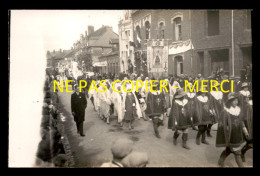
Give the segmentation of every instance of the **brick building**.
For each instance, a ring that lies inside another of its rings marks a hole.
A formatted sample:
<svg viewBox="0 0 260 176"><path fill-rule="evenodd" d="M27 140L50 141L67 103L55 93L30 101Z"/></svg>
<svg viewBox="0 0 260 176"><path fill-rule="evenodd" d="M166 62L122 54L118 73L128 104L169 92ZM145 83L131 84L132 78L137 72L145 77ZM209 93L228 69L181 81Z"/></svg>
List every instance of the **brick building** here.
<svg viewBox="0 0 260 176"><path fill-rule="evenodd" d="M100 71L102 65L100 65L99 57L103 54L106 54L112 51L112 47L109 42L111 38L114 39L118 39L118 34L116 34L110 26L103 26L97 30L95 31L93 26L88 26L88 31L85 32L85 36L81 33L80 40L76 42L73 44L76 55L76 57L79 63L82 63L83 60L86 67L86 71L92 71L99 72L99 69Z"/></svg>
<svg viewBox="0 0 260 176"><path fill-rule="evenodd" d="M118 74L120 72L120 68L119 51L119 40L117 39L110 39L110 42L109 42L112 47L112 51L99 57L99 65L101 65L101 68L99 69L99 73L114 74Z"/></svg>
<svg viewBox="0 0 260 176"><path fill-rule="evenodd" d="M190 74L194 75L201 73L206 77L210 76L218 66L222 67L227 75L240 76L240 69L247 64L252 64L252 56L251 51L252 47L251 24L251 10L131 10L131 18L133 25L133 40L135 44L134 50L135 56L135 73L141 73L147 71L157 76L164 75L170 75Z"/></svg>

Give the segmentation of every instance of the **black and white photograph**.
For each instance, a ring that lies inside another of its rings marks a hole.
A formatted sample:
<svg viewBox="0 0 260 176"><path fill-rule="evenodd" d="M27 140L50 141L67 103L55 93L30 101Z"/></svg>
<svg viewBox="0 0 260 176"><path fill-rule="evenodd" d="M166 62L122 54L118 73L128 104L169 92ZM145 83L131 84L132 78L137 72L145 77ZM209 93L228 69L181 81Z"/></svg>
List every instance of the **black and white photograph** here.
<svg viewBox="0 0 260 176"><path fill-rule="evenodd" d="M253 114L252 69L252 9L130 9L110 10L106 9L84 10L10 10L9 11L9 107L8 168L99 168L182 167L223 168L253 167Z"/></svg>

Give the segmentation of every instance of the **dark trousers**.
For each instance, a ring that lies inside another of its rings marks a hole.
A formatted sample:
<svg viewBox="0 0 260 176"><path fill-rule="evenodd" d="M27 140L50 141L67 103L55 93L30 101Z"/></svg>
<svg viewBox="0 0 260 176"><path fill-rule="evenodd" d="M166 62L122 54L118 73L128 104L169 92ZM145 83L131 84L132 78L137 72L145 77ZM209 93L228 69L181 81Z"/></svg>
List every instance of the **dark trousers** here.
<svg viewBox="0 0 260 176"><path fill-rule="evenodd" d="M223 167L224 166L224 162L227 157L232 153L234 154L236 162L237 163L239 167L243 167L243 165L242 160L240 154L241 156L241 152L240 150L238 151L232 151L232 149L228 147L226 147L226 149L221 153L220 157L219 162L218 164Z"/></svg>
<svg viewBox="0 0 260 176"><path fill-rule="evenodd" d="M78 133L83 134L83 122L76 122L77 129Z"/></svg>

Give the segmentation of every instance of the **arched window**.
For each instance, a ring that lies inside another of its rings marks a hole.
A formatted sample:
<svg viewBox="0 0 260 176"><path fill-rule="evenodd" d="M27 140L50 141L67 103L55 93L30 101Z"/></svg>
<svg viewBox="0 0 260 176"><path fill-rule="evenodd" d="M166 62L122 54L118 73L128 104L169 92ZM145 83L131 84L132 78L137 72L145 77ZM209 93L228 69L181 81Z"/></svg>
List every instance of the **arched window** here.
<svg viewBox="0 0 260 176"><path fill-rule="evenodd" d="M151 22L147 21L146 20L145 25L146 39L149 39L150 37L150 23Z"/></svg>
<svg viewBox="0 0 260 176"><path fill-rule="evenodd" d="M181 40L182 40L182 21L181 17L176 17L175 19L174 17L173 24L173 28L175 32L175 39L176 41Z"/></svg>
<svg viewBox="0 0 260 176"><path fill-rule="evenodd" d="M142 47L141 46L141 35L140 26L138 26L140 25L136 26L136 38L138 42L138 48Z"/></svg>
<svg viewBox="0 0 260 176"><path fill-rule="evenodd" d="M164 28L164 23L162 22L160 22L159 27L159 39L164 39L164 31L165 33Z"/></svg>

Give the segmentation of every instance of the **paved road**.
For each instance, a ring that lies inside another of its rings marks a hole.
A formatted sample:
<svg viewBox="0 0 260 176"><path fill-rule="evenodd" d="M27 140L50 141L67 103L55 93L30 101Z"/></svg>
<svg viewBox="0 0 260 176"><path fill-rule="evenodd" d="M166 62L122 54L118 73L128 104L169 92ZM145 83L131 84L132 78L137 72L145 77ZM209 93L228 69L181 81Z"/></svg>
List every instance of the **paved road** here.
<svg viewBox="0 0 260 176"><path fill-rule="evenodd" d="M216 131L212 131L213 138L207 138L210 144L210 145L201 144L199 146L195 144L196 131L190 129L188 144L191 148L191 150L184 149L181 145L181 136L179 137L177 146L173 145L172 140L173 132L167 128L167 118L164 119L164 126L159 126L159 131L162 138L158 140L154 135L152 121L136 120L134 126L134 130L129 131L127 126L120 128L118 123L116 117L112 118L109 125L100 119L94 110L91 102L88 98L88 103L84 125L84 131L86 135L85 137L81 137L76 131L76 126L73 120L70 109L70 99L71 93L64 92L59 94L62 111L66 119L64 123L66 132L76 164L75 167L99 167L103 162L107 162L112 159L112 155L110 149L113 140L114 140L118 137L124 137L132 139L134 142L134 150L147 152L149 157L149 163L146 167L218 167L217 162L220 155L224 148L216 148L215 145ZM253 159L252 152L254 151L250 150L246 153L246 162L243 164L248 167L252 167ZM225 162L226 167L237 167L234 156L230 155Z"/></svg>

